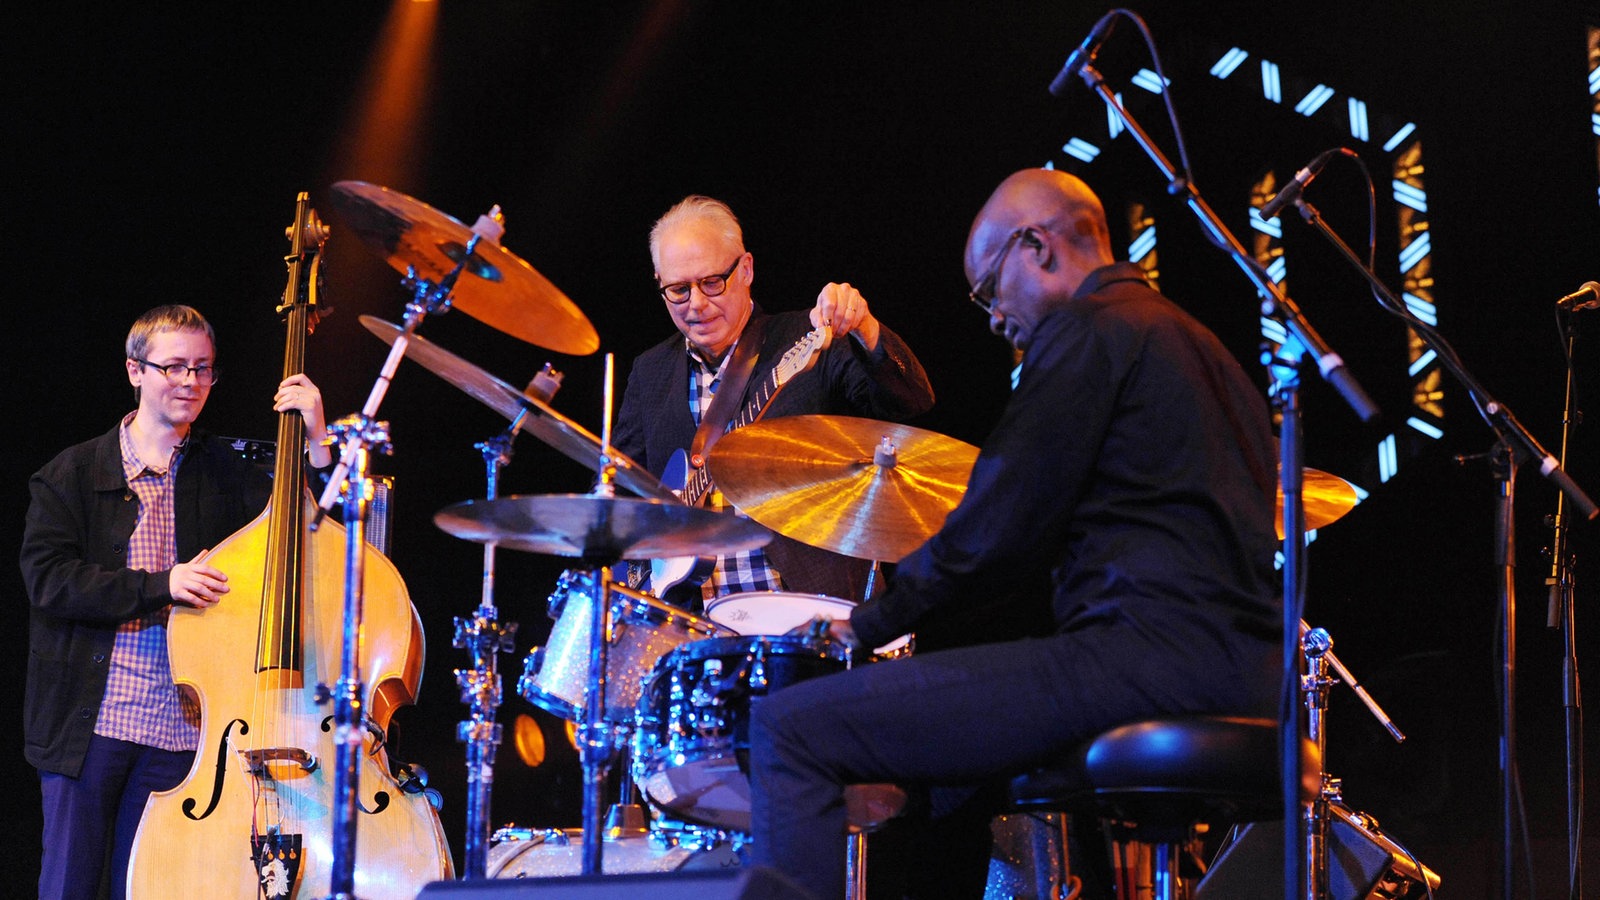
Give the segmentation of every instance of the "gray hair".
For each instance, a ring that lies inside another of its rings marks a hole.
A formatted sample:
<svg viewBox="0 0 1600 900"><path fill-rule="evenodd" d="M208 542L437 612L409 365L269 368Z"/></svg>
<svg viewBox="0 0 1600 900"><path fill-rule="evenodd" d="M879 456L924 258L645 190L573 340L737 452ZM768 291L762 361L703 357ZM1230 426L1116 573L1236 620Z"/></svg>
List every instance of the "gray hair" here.
<svg viewBox="0 0 1600 900"><path fill-rule="evenodd" d="M730 207L721 201L702 195L690 195L673 206L655 222L650 232L649 243L652 265L658 265L658 252L662 236L669 230L690 223L703 223L717 229L723 237L743 250L742 228Z"/></svg>

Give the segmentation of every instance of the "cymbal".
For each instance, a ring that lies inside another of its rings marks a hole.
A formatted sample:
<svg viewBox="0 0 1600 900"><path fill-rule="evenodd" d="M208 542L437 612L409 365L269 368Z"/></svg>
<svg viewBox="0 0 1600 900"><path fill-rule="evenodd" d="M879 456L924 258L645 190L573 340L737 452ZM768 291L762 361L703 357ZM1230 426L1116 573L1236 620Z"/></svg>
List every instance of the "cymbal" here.
<svg viewBox="0 0 1600 900"><path fill-rule="evenodd" d="M469 501L446 507L434 516L436 526L458 538L531 552L596 560L607 564L623 559L661 558L698 555L723 555L755 549L768 543L772 534L760 524L732 514L666 501L586 495L533 495Z"/></svg>
<svg viewBox="0 0 1600 900"><path fill-rule="evenodd" d="M573 355L589 355L600 347L597 332L579 308L543 275L495 241L480 240L450 291L451 305L501 331L538 346ZM418 276L437 284L457 265L474 233L466 225L429 205L401 193L360 181L337 181L332 187L332 205L349 228L374 252L400 273L414 267Z"/></svg>
<svg viewBox="0 0 1600 900"><path fill-rule="evenodd" d="M1307 531L1324 527L1339 519L1358 503L1356 488L1345 480L1329 473L1310 468L1304 468L1301 493ZM1275 520L1278 538L1283 540L1283 501L1281 482L1278 489Z"/></svg>
<svg viewBox="0 0 1600 900"><path fill-rule="evenodd" d="M582 426L564 416L536 397L514 388L462 358L413 333L407 342L406 355L513 423L526 411L520 428L593 471L597 471L602 448L600 439ZM615 483L640 496L671 502L679 502L676 496L648 471L625 455L613 449L611 454L616 470ZM361 315L360 320L363 326L386 343L392 345L405 331L399 326L369 315Z"/></svg>
<svg viewBox="0 0 1600 900"><path fill-rule="evenodd" d="M897 563L936 532L963 495L979 448L940 434L893 423L843 416L805 415L760 421L726 434L713 446L708 462L712 479L729 502L749 517L792 539L848 556ZM884 453L886 440L893 452Z"/></svg>

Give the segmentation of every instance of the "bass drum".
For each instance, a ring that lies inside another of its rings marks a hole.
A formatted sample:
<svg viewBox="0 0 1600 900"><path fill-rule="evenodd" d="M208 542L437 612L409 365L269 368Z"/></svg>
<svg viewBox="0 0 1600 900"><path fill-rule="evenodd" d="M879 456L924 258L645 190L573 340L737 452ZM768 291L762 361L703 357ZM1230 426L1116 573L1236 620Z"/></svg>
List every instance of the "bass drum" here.
<svg viewBox="0 0 1600 900"><path fill-rule="evenodd" d="M582 829L544 829L504 828L495 833L488 851L486 875L491 878L508 879L578 876L582 871ZM677 843L658 831L652 831L647 834L605 838L601 852L602 874L652 873L682 870L699 871L734 868L742 864L732 845L724 843L705 848Z"/></svg>
<svg viewBox="0 0 1600 900"><path fill-rule="evenodd" d="M848 619L857 604L852 601L821 594L809 594L784 591L754 591L725 595L706 603L706 617L715 623L726 627L741 635L784 635L820 616L833 620ZM913 649L913 636L908 634L874 650L871 661L880 661L910 655Z"/></svg>
<svg viewBox="0 0 1600 900"><path fill-rule="evenodd" d="M634 779L648 800L671 818L747 834L750 829L750 792L747 774L750 714L766 695L800 681L846 670L849 666L849 649L834 641L796 635L717 637L678 647L662 658L643 690L632 739Z"/></svg>
<svg viewBox="0 0 1600 900"><path fill-rule="evenodd" d="M731 630L667 604L650 595L612 583L613 639L607 650L605 719L615 723L631 722L637 707L642 683L665 653L681 645L704 638L734 634ZM588 694L591 632L597 587L593 572L568 570L559 577L556 591L549 598L549 615L556 623L545 646L533 648L524 663L524 672L517 684L518 693L530 702L558 716L573 721L583 720Z"/></svg>

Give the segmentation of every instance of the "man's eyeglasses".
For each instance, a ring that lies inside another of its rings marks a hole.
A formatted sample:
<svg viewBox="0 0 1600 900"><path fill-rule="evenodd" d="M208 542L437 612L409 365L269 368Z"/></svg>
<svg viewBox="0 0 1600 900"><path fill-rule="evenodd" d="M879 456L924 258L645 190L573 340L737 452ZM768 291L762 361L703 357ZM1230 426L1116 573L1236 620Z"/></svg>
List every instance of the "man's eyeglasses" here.
<svg viewBox="0 0 1600 900"><path fill-rule="evenodd" d="M987 314L992 315L994 302L993 291L1007 255L1014 244L1028 229L1020 228L1012 231L1006 239L990 268L976 283L969 292L968 298Z"/></svg>
<svg viewBox="0 0 1600 900"><path fill-rule="evenodd" d="M728 280L738 268L743 259L742 251L725 273L708 276L704 278L661 286L657 291L668 303L681 304L688 301L694 287L698 286L706 297L719 296L726 288Z"/></svg>
<svg viewBox="0 0 1600 900"><path fill-rule="evenodd" d="M215 383L218 377L217 369L213 365L205 364L197 366L191 366L181 363L157 364L144 359L134 358L136 363L161 371L170 383L174 385L182 384L186 377L192 374L199 385L209 386Z"/></svg>

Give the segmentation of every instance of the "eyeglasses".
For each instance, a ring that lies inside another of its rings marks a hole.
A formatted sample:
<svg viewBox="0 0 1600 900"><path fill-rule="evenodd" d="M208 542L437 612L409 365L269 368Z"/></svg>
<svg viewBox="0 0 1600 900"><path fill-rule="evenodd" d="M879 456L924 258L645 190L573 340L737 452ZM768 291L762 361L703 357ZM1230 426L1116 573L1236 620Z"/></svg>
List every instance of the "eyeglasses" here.
<svg viewBox="0 0 1600 900"><path fill-rule="evenodd" d="M186 377L192 374L199 385L209 386L215 383L218 377L217 369L213 365L205 364L197 366L191 366L181 363L157 364L144 359L134 358L137 363L161 371L170 383L174 385L182 384Z"/></svg>
<svg viewBox="0 0 1600 900"><path fill-rule="evenodd" d="M725 273L713 275L690 281L672 283L658 288L658 292L667 302L677 305L689 301L693 287L698 286L703 294L708 297L718 296L725 291L728 280L738 268L745 255L742 251Z"/></svg>
<svg viewBox="0 0 1600 900"><path fill-rule="evenodd" d="M968 299L982 309L986 314L993 315L994 298L992 293L1009 250L1028 229L1020 228L1014 230L1009 234L989 270L980 278L968 293Z"/></svg>

